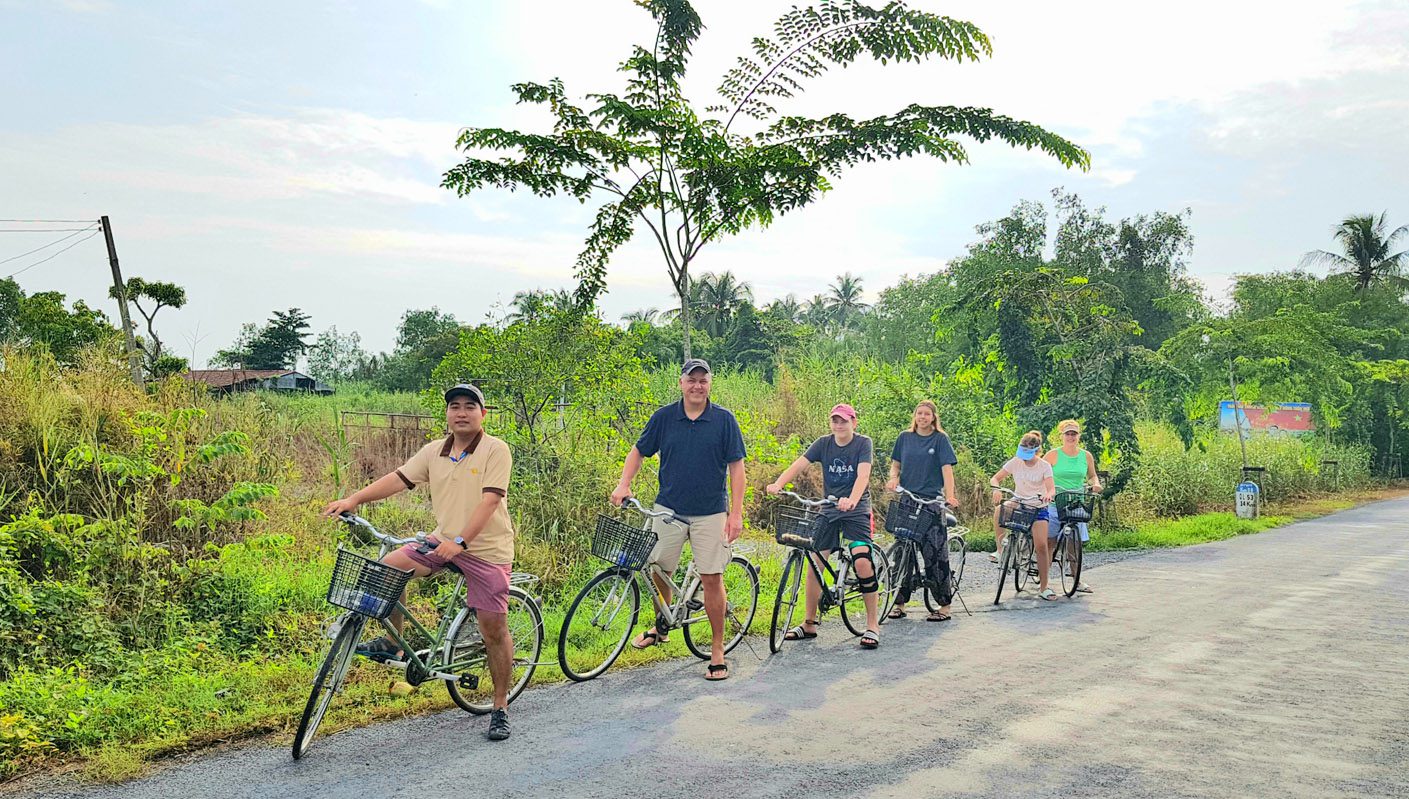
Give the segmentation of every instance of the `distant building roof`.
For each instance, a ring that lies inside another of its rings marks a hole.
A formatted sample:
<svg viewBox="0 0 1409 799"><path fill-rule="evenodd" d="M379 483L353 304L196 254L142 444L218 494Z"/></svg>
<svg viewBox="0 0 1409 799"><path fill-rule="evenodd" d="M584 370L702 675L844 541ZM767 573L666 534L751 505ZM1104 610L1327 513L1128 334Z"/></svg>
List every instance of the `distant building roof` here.
<svg viewBox="0 0 1409 799"><path fill-rule="evenodd" d="M334 390L326 384L296 370L284 369L208 369L204 370L190 370L183 376L189 381L202 383L213 389L224 392L257 389L308 391L321 394L331 394Z"/></svg>

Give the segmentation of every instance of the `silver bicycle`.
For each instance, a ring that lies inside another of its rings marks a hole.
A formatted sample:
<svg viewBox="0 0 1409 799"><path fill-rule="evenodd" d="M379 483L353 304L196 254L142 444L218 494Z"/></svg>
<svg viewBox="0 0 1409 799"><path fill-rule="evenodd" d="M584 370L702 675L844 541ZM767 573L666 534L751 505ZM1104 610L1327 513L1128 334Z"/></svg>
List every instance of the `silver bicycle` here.
<svg viewBox="0 0 1409 799"><path fill-rule="evenodd" d="M645 518L642 526L634 526L605 515L599 516L591 552L609 564L580 590L566 614L558 638L558 660L564 674L575 682L593 679L607 670L621 654L637 626L643 586L655 609L655 631L663 638L670 630L679 628L690 651L703 660L711 657L712 629L704 609L704 587L693 559L689 559L680 582L648 559L658 539L649 522L655 518L682 525L683 521L671 513L648 510L632 497L622 503ZM729 653L746 635L757 610L759 580L757 568L743 555L748 550L737 546L722 575L726 597L724 651ZM672 599L668 600L658 591L660 582L669 586Z"/></svg>

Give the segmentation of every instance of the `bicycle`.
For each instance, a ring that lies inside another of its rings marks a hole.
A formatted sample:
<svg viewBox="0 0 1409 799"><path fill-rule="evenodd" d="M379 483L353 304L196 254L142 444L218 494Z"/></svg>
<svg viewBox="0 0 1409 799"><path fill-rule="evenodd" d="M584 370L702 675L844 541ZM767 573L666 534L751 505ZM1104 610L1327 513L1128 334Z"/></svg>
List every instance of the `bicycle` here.
<svg viewBox="0 0 1409 799"><path fill-rule="evenodd" d="M1097 496L1085 490L1079 491L1059 491L1055 500L1060 526L1053 545L1053 563L1059 565L1064 595L1070 598L1076 593L1082 569L1083 549L1078 523L1089 523L1092 518L1092 510Z"/></svg>
<svg viewBox="0 0 1409 799"><path fill-rule="evenodd" d="M950 597L958 597L966 557L968 528L959 526L956 517L945 507L943 498L926 500L903 488L896 488L896 496L887 508L885 527L897 540L889 551L889 567L896 589L922 582L923 564L920 548L925 536L932 527L939 524L947 537L946 543L950 564ZM941 606L926 584L924 588L924 601L927 609L932 613L938 612Z"/></svg>
<svg viewBox="0 0 1409 799"><path fill-rule="evenodd" d="M638 624L643 580L656 614L655 629L662 638L673 628L680 628L688 649L704 661L711 657L712 629L704 609L704 586L692 557L679 584L657 564L647 562L658 538L649 521L663 518L674 523L684 523L672 513L648 510L632 497L623 502L648 520L638 528L607 515L599 515L590 553L610 564L581 589L567 611L558 639L558 661L564 675L577 682L593 679L607 670L620 655ZM749 550L737 546L722 575L726 595L724 653L732 651L748 632L757 610L759 579L757 568L743 555ZM675 598L668 603L656 588L656 579L668 582ZM703 636L691 631L700 623L707 632ZM607 655L599 661L596 653L605 646Z"/></svg>
<svg viewBox="0 0 1409 799"><path fill-rule="evenodd" d="M465 578L459 575L453 589L440 602L440 620L434 632L420 623L399 599L413 574L379 562L392 548L411 543L427 543L425 532L401 539L382 533L363 517L344 512L339 518L356 533L361 528L382 544L376 561L339 545L327 599L332 604L347 610L329 625L326 634L333 642L317 673L292 746L294 760L305 755L334 695L341 690L350 668L355 650L369 620L378 622L404 654L380 665L405 671L404 680L413 687L429 680L443 680L453 701L465 711L481 716L493 710L493 679L488 667L487 651L478 627L475 611L464 606ZM515 572L510 577L508 625L515 646L508 697L511 703L531 681L542 646L543 626L540 604L525 588L539 580L535 575ZM412 629L403 635L386 620L399 609ZM417 649L407 637L413 634L424 646Z"/></svg>
<svg viewBox="0 0 1409 799"><path fill-rule="evenodd" d="M829 558L822 558L814 544L831 527L817 509L836 505L836 499L812 500L790 491L781 491L802 505L801 509L780 506L775 512L775 540L791 550L785 562L779 584L770 627L770 652L775 653L781 650L787 630L792 628L805 561L823 589L818 606L818 622L833 607L839 607L845 627L855 636L862 636L867 628L864 598L851 571L853 567L850 551L844 545L837 548L839 565L834 571ZM887 549L872 541L872 562L878 584L878 623L883 625L896 589L890 578Z"/></svg>
<svg viewBox="0 0 1409 799"><path fill-rule="evenodd" d="M995 489L1011 497L1002 503L999 520L1000 526L1009 531L1003 542L1000 560L1000 574L993 604L999 604L1008 573L1012 572L1015 593L1023 591L1029 576L1035 571L1034 548L1031 526L1047 506L1046 502L1034 506L1022 503L1034 501L1041 501L1042 497L1032 496L1022 497L1005 488Z"/></svg>

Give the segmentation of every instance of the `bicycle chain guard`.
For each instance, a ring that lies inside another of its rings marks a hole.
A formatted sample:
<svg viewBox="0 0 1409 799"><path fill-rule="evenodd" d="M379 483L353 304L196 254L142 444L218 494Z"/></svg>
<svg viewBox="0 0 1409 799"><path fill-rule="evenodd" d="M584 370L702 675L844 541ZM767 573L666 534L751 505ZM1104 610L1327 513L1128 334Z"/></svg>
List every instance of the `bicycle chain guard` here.
<svg viewBox="0 0 1409 799"><path fill-rule="evenodd" d="M414 661L408 659L405 671L405 681L412 686L418 686L426 681L430 675L428 670Z"/></svg>

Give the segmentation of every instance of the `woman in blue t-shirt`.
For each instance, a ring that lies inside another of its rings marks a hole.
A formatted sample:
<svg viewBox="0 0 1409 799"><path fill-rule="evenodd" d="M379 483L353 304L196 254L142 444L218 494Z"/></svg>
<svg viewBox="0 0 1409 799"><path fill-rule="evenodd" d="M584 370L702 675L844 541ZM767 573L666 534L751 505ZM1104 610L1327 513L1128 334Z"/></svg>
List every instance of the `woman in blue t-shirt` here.
<svg viewBox="0 0 1409 799"><path fill-rule="evenodd" d="M957 507L954 472L957 459L948 437L939 424L937 406L931 400L922 400L914 410L911 429L900 434L892 450L890 470L886 488L893 491L899 486L924 499L933 499L943 493L949 506ZM931 530L921 548L924 554L925 580L935 591L934 596L941 606L927 617L927 621L940 622L950 620L949 606L952 599L946 535L941 525ZM905 607L912 595L914 584L899 585L895 604L887 616L893 620L907 616Z"/></svg>
<svg viewBox="0 0 1409 799"><path fill-rule="evenodd" d="M861 648L876 649L879 644L878 582L872 556L872 519L868 488L872 469L873 451L871 438L856 434L857 413L851 405L841 402L830 413L831 434L818 439L772 483L765 488L769 494L776 494L812 463L820 464L825 495L837 498L836 506L822 512L829 522L828 539L818 538L814 546L824 557L846 538L867 615L867 627L860 640ZM807 569L806 598L804 623L786 632L785 640L816 639L817 611L822 589L812 569Z"/></svg>

